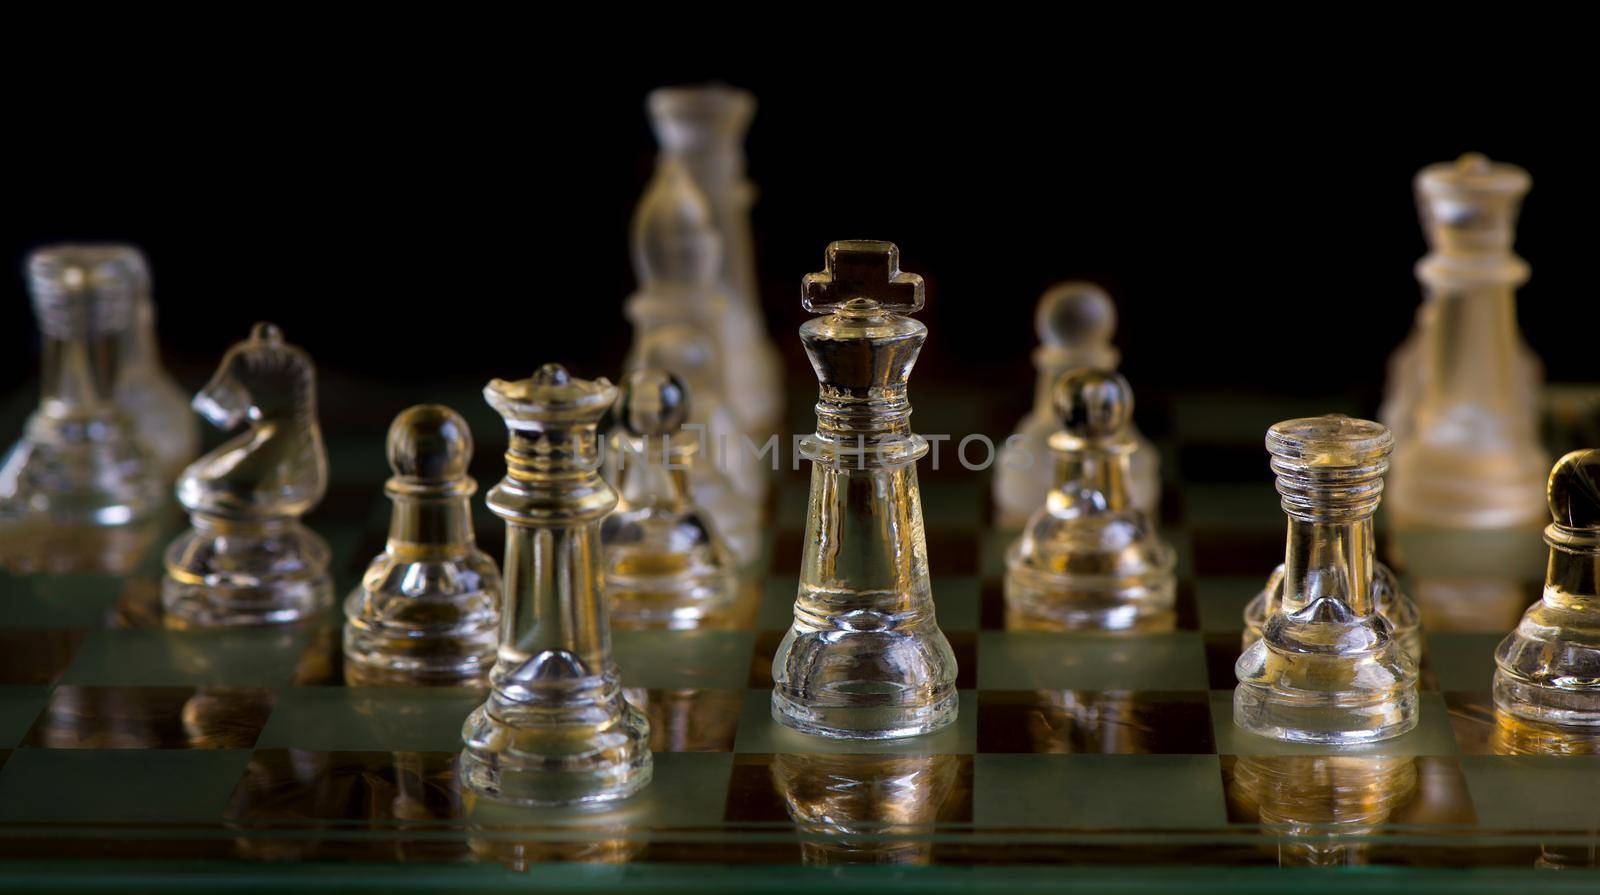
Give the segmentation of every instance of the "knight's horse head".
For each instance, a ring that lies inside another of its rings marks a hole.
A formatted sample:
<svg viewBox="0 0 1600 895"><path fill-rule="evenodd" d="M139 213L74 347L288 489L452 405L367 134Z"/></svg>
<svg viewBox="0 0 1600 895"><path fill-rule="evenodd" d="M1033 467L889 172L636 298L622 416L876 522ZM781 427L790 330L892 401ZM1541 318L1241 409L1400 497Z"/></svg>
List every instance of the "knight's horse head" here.
<svg viewBox="0 0 1600 895"><path fill-rule="evenodd" d="M309 357L300 349L285 342L281 329L270 323L257 323L246 340L234 344L228 351L211 379L192 401L193 408L215 426L226 431L236 427L248 417L253 426L302 415L314 418L314 373Z"/></svg>
<svg viewBox="0 0 1600 895"><path fill-rule="evenodd" d="M192 464L179 481L179 499L190 508L215 512L298 513L318 501L326 486L326 462L316 416L314 367L307 352L286 342L281 331L271 323L257 323L247 339L232 345L208 384L193 398L192 407L216 427L228 431L248 422L248 430Z"/></svg>

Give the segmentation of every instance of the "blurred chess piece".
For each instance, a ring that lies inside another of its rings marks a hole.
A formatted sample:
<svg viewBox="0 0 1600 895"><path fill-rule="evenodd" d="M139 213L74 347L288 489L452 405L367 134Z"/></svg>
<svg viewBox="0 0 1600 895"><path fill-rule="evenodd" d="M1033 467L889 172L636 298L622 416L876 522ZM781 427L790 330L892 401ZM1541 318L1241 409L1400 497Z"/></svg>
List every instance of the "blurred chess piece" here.
<svg viewBox="0 0 1600 895"><path fill-rule="evenodd" d="M1105 370L1080 369L1061 375L1053 390L1054 409L1061 427L1049 440L1057 471L1054 486L1006 554L1005 602L1017 615L1054 621L1061 629L1125 632L1170 629L1174 623L1175 555L1146 513L1132 503L1129 459L1139 449L1129 431L1133 402L1131 387L1119 374Z"/></svg>
<svg viewBox="0 0 1600 895"><path fill-rule="evenodd" d="M1495 653L1494 698L1497 710L1533 723L1600 734L1600 612L1600 448L1569 453L1556 463L1548 478L1548 506L1553 520L1545 530L1545 541L1549 545L1547 574L1542 599L1528 610L1519 625L1501 643Z"/></svg>
<svg viewBox="0 0 1600 895"><path fill-rule="evenodd" d="M244 425L246 430L186 467L177 484L178 501L190 512L191 526L166 549L163 605L169 626L198 627L274 624L298 621L326 609L332 602L328 544L299 520L322 499L328 484L327 458L317 417L315 372L309 354L285 341L280 330L270 323L257 323L247 339L231 346L211 380L193 399L194 410L225 431Z"/></svg>
<svg viewBox="0 0 1600 895"><path fill-rule="evenodd" d="M742 704L739 699L743 692L716 689L680 688L650 690L630 687L625 689L626 699L648 719L652 737L652 750L664 752L723 752L732 750Z"/></svg>
<svg viewBox="0 0 1600 895"><path fill-rule="evenodd" d="M1274 756L1240 756L1235 763L1228 796L1263 825L1280 829L1279 860L1281 866L1337 866L1365 864L1365 846L1361 838L1372 835L1392 814L1418 796L1417 760L1407 756L1358 755L1282 755Z"/></svg>
<svg viewBox="0 0 1600 895"><path fill-rule="evenodd" d="M1524 170L1469 153L1452 164L1431 165L1418 174L1416 188L1431 251L1416 267L1427 292L1414 362L1402 358L1386 411L1401 424L1391 478L1390 510L1398 527L1454 529L1508 528L1535 524L1544 516L1540 495L1548 460L1538 440L1538 370L1526 360L1515 317L1515 289L1528 279L1528 265L1512 252L1516 217L1531 180Z"/></svg>
<svg viewBox="0 0 1600 895"><path fill-rule="evenodd" d="M687 171L709 207L711 222L721 242L720 279L729 302L721 330L727 361L729 399L751 431L762 437L777 432L783 418L782 360L768 333L761 305L749 215L755 188L745 178L744 138L755 112L755 99L749 92L724 86L658 88L647 98L651 122L661 148L660 167L665 170L679 164Z"/></svg>
<svg viewBox="0 0 1600 895"><path fill-rule="evenodd" d="M690 485L698 505L708 512L741 568L757 560L762 547L768 485L773 465L781 454L774 449L765 465L756 452L748 449L750 442L722 398L708 330L681 323L671 323L652 328L641 335L627 365L630 370L662 369L683 380L692 398L686 425L700 444L699 455L689 469ZM620 450L608 450L607 460L611 467L607 479L614 484L619 482L615 467ZM613 431L613 440L621 439L622 433Z"/></svg>
<svg viewBox="0 0 1600 895"><path fill-rule="evenodd" d="M375 558L345 604L344 652L346 681L352 685L415 684L452 686L482 684L498 647L501 580L496 562L477 546L469 502L478 485L467 473L473 450L471 431L463 417L443 405L416 405L396 416L387 437L388 460L393 473L384 488L393 505L386 550Z"/></svg>
<svg viewBox="0 0 1600 895"><path fill-rule="evenodd" d="M1037 374L1033 408L1024 416L1002 450L993 485L997 527L1004 529L1019 529L1045 500L1053 485L1055 465L1048 443L1058 427L1052 393L1062 374L1077 368L1116 370L1121 356L1111 341L1116 325L1116 308L1104 290L1091 283L1075 281L1057 284L1045 293L1038 305L1034 322L1040 343L1032 355ZM1133 506L1154 516L1160 501L1159 452L1129 421L1128 434L1137 447L1131 455L1130 492Z"/></svg>
<svg viewBox="0 0 1600 895"><path fill-rule="evenodd" d="M1380 500L1393 442L1387 429L1377 423L1336 415L1282 421L1269 429L1266 440L1282 508L1289 518L1284 575L1278 607L1262 627L1261 638L1247 648L1237 661L1233 716L1236 726L1262 736L1290 742L1353 745L1396 737L1414 728L1418 718L1418 666L1374 604L1374 542L1372 518Z"/></svg>
<svg viewBox="0 0 1600 895"><path fill-rule="evenodd" d="M506 522L504 620L488 700L472 712L463 725L459 776L464 787L486 798L528 806L565 806L606 802L634 795L652 779L648 721L623 698L620 672L614 660L604 594L600 522L617 505L617 496L599 475L598 423L615 402L617 391L607 380L578 380L559 364L547 364L523 381L492 380L484 391L485 399L504 419L510 434L506 476L488 492L488 506Z"/></svg>
<svg viewBox="0 0 1600 895"><path fill-rule="evenodd" d="M935 827L956 791L960 775L960 756L950 755L780 754L773 756L770 770L775 787L800 832L803 861L809 865L888 864L927 864L931 856Z"/></svg>
<svg viewBox="0 0 1600 895"><path fill-rule="evenodd" d="M42 338L42 400L28 420L23 436L0 466L0 523L8 526L34 522L62 525L121 526L153 516L162 502L163 486L159 458L140 438L138 427L114 396L128 366L124 348L138 322L141 292L146 282L142 259L132 251L113 247L64 246L36 251L28 260L28 283Z"/></svg>
<svg viewBox="0 0 1600 895"><path fill-rule="evenodd" d="M131 246L106 246L101 251L127 256L130 269L138 271L134 324L127 331L119 347L123 360L122 370L115 387L115 399L132 421L141 439L159 463L164 482L173 480L198 453L200 442L198 423L190 408L187 395L161 365L156 334L156 309L152 298L149 271L143 255Z"/></svg>
<svg viewBox="0 0 1600 895"><path fill-rule="evenodd" d="M1379 615L1389 622L1393 636L1419 664L1423 658L1422 613L1417 604L1403 591L1396 574L1384 564L1374 561L1372 572L1372 601ZM1269 576L1265 586L1247 605L1244 611L1244 629L1241 647L1246 649L1260 638L1263 626L1281 607L1286 567L1280 563Z"/></svg>
<svg viewBox="0 0 1600 895"><path fill-rule="evenodd" d="M733 600L732 560L708 514L696 505L691 487L693 465L698 462L696 438L682 430L692 399L682 381L664 370L646 369L630 373L623 382L616 407L618 456L619 504L601 523L600 536L605 553L604 583L610 616L617 625L675 629L692 628Z"/></svg>

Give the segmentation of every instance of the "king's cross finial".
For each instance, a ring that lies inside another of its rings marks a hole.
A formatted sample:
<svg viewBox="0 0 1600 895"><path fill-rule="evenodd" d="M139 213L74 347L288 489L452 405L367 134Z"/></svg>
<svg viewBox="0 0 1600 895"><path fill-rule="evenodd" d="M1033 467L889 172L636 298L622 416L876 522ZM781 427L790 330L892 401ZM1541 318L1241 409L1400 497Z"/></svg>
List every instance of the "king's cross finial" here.
<svg viewBox="0 0 1600 895"><path fill-rule="evenodd" d="M825 271L807 274L803 280L803 305L807 311L820 314L831 313L856 298L873 301L881 308L900 314L914 313L924 306L924 285L922 276L899 270L899 250L892 242L874 240L845 240L833 242L827 247Z"/></svg>

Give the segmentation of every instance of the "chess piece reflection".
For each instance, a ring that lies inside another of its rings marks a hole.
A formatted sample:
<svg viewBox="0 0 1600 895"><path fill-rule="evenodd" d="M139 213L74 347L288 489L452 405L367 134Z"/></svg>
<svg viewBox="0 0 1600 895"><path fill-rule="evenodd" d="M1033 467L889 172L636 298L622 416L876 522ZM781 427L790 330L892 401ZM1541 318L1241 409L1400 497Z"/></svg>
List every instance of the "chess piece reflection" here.
<svg viewBox="0 0 1600 895"><path fill-rule="evenodd" d="M993 486L997 524L1002 529L1020 529L1044 501L1054 484L1055 466L1048 442L1058 428L1053 394L1057 382L1064 373L1077 368L1116 369L1121 355L1110 342L1116 326L1116 310L1110 298L1100 287L1088 282L1067 282L1056 285L1043 295L1036 310L1035 325L1040 343L1032 355L1037 374L1033 408L1023 417L1001 453ZM1132 505L1154 516L1160 500L1159 452L1129 421L1128 433L1136 445L1130 461L1130 490Z"/></svg>
<svg viewBox="0 0 1600 895"><path fill-rule="evenodd" d="M1130 459L1138 447L1129 432L1133 398L1127 382L1114 372L1083 369L1062 374L1052 393L1061 429L1049 439L1057 470L1052 490L1007 552L1004 589L1007 608L1020 616L1047 620L1060 629L1126 632L1170 629L1174 622L1174 552L1160 537L1148 515L1133 505L1130 492Z"/></svg>
<svg viewBox="0 0 1600 895"><path fill-rule="evenodd" d="M1263 626L1261 638L1245 650L1235 665L1234 724L1250 732L1280 740L1346 745L1397 737L1417 723L1417 663L1395 636L1373 602L1374 545L1372 519L1380 499L1393 441L1385 427L1373 422L1333 415L1281 422L1270 428L1266 438L1283 510L1289 517L1281 603Z"/></svg>
<svg viewBox="0 0 1600 895"><path fill-rule="evenodd" d="M1235 763L1228 795L1263 824L1282 828L1278 859L1281 866L1335 866L1364 864L1365 847L1359 838L1372 833L1418 794L1417 761L1412 757L1355 755L1295 756L1240 756Z"/></svg>
<svg viewBox="0 0 1600 895"><path fill-rule="evenodd" d="M178 501L190 511L191 527L167 547L163 601L168 623L177 627L251 625L294 622L326 609L332 602L328 544L299 520L323 498L328 482L327 460L316 412L315 372L307 352L284 341L281 331L271 323L257 323L247 339L231 346L211 380L194 398L193 407L212 424L229 431L244 422L246 430L186 467L177 484Z"/></svg>
<svg viewBox="0 0 1600 895"><path fill-rule="evenodd" d="M1494 754L1508 756L1572 756L1600 754L1600 727L1553 724L1530 720L1497 707L1494 713L1495 726L1491 734L1489 744ZM1592 831L1597 818L1593 818L1582 830L1586 842L1579 844L1568 842L1541 842L1541 853L1534 866L1543 869L1591 868L1597 865L1595 846L1592 841Z"/></svg>
<svg viewBox="0 0 1600 895"><path fill-rule="evenodd" d="M809 865L880 864L924 864L929 861L933 844L930 835L960 781L960 757L953 755L880 755L778 754L772 758L771 777L801 835L803 861Z"/></svg>
<svg viewBox="0 0 1600 895"><path fill-rule="evenodd" d="M689 480L696 504L709 513L718 531L742 568L759 559L765 531L764 520L768 482L777 454L764 465L723 401L710 338L707 330L679 322L652 327L637 340L629 360L629 369L661 369L682 380L693 397L685 430L693 430L701 449L689 469ZM621 452L619 444L606 453L611 466L607 481L617 483L616 462ZM613 432L613 441L620 441L624 433Z"/></svg>
<svg viewBox="0 0 1600 895"><path fill-rule="evenodd" d="M633 860L649 845L647 808L635 800L579 808L544 808L509 805L468 798L468 840L472 853L480 859L492 860L516 872L526 872L554 862L592 864L621 864ZM538 834L530 837L519 832L530 829Z"/></svg>
<svg viewBox="0 0 1600 895"><path fill-rule="evenodd" d="M476 546L469 500L478 486L466 473L474 449L470 429L458 413L441 405L416 405L402 412L392 423L387 438L388 459L393 473L384 490L394 505L385 551L372 560L360 583L345 601L344 655L346 681L354 685L399 684L459 685L480 683L493 662L498 641L501 580L496 562Z"/></svg>
<svg viewBox="0 0 1600 895"><path fill-rule="evenodd" d="M137 253L116 247L62 246L33 252L28 261L28 283L42 338L42 400L28 420L23 436L0 465L0 524L8 529L31 525L123 526L152 516L163 501L159 459L139 437L137 426L115 399L116 389L124 378L128 359L121 350L136 325L145 270Z"/></svg>
<svg viewBox="0 0 1600 895"><path fill-rule="evenodd" d="M1536 525L1543 513L1540 497L1547 460L1537 436L1536 387L1529 387L1527 364L1521 360L1515 316L1515 289L1528 279L1528 266L1511 251L1517 214L1530 182L1525 170L1469 153L1455 163L1430 166L1418 174L1416 186L1430 249L1416 270L1429 295L1417 362L1420 386L1404 439L1396 441L1390 510L1398 527L1476 529Z"/></svg>
<svg viewBox="0 0 1600 895"><path fill-rule="evenodd" d="M1600 733L1600 449L1570 452L1554 465L1548 480L1548 505L1553 520L1544 531L1549 554L1545 586L1540 602L1529 608L1517 628L1502 641L1495 653L1494 700L1498 710L1531 722Z"/></svg>
<svg viewBox="0 0 1600 895"><path fill-rule="evenodd" d="M600 522L617 504L617 495L597 474L600 461L597 426L616 398L616 390L607 380L580 381L559 365L550 363L522 381L491 380L484 398L505 420L510 433L506 477L488 493L488 507L507 522L502 630L497 660L490 674L491 695L464 723L459 777L465 787L488 798L525 805L565 805L603 802L631 796L650 781L652 767L647 720L623 698L619 672L613 658L603 590Z"/></svg>
<svg viewBox="0 0 1600 895"><path fill-rule="evenodd" d="M687 688L649 690L642 688L625 688L626 699L647 718L652 735L652 748L657 751L674 752L722 752L731 750L737 727L741 704L736 700L743 692Z"/></svg>
<svg viewBox="0 0 1600 895"><path fill-rule="evenodd" d="M605 553L604 583L610 617L619 625L680 629L692 627L733 600L732 561L709 517L694 503L690 485L698 444L683 428L691 398L681 380L662 370L646 370L632 372L624 381L616 409L618 424L617 443L626 447L618 454L619 504L601 523L601 540Z"/></svg>
<svg viewBox="0 0 1600 895"><path fill-rule="evenodd" d="M1028 712L1026 727L1034 753L1107 754L1144 754L1150 752L1154 732L1147 721L1140 717L1137 700L1130 693L1068 690L1034 690L1037 706Z"/></svg>
<svg viewBox="0 0 1600 895"><path fill-rule="evenodd" d="M929 448L925 439L911 432L907 381L928 329L909 315L924 306L922 277L898 270L898 248L885 241L840 241L828 246L826 271L805 276L802 304L816 316L801 327L801 338L820 381L816 432L802 441L798 450L813 463L802 559L793 622L773 658L772 715L780 723L808 734L878 740L929 733L953 722L957 714L956 660L935 616L916 467Z"/></svg>
<svg viewBox="0 0 1600 895"><path fill-rule="evenodd" d="M1420 664L1422 658L1423 643L1420 608L1403 590L1396 575L1386 564L1374 560L1372 570L1372 603L1379 615L1389 622L1394 639ZM1244 630L1241 647L1246 649L1260 638L1263 627L1281 606L1286 567L1280 563L1268 577L1266 585L1247 605L1244 611Z"/></svg>
<svg viewBox="0 0 1600 895"><path fill-rule="evenodd" d="M729 302L719 326L722 345L726 350L728 398L751 431L762 437L777 432L783 413L782 361L767 331L761 307L749 215L755 189L745 179L744 137L755 111L755 98L748 92L723 86L661 88L652 92L647 100L652 126L661 149L660 167L682 165L705 198L720 245L721 282Z"/></svg>

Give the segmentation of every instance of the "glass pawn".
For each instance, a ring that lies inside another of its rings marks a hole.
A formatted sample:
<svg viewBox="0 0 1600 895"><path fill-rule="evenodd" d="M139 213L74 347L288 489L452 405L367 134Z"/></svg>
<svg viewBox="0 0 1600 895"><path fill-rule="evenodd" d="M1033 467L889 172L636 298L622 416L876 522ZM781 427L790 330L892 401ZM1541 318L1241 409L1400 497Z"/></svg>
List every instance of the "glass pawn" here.
<svg viewBox="0 0 1600 895"><path fill-rule="evenodd" d="M1419 664L1423 658L1422 615L1420 607L1401 587L1398 578L1386 564L1374 560L1372 579L1372 600L1377 612L1389 622L1394 637ZM1279 564L1269 576L1265 586L1247 605L1244 611L1244 629L1242 647L1247 648L1260 638L1265 623L1281 606L1285 573L1285 565Z"/></svg>
<svg viewBox="0 0 1600 895"><path fill-rule="evenodd" d="M710 518L693 502L691 482L698 444L692 434L683 431L691 398L683 382L665 370L645 369L628 374L621 388L616 411L619 431L615 433L620 499L616 509L601 523L601 541L605 550L605 588L610 616L617 625L673 629L692 628L733 599L731 560Z"/></svg>
<svg viewBox="0 0 1600 895"><path fill-rule="evenodd" d="M666 370L683 382L693 397L685 429L693 428L700 449L688 472L695 503L709 515L740 568L759 561L764 540L767 481L779 454L774 450L764 466L763 454L747 449L742 431L722 399L709 336L704 329L682 323L669 323L651 328L635 345L627 368ZM607 461L614 461L620 451L607 452ZM619 480L613 470L607 480L616 484Z"/></svg>
<svg viewBox="0 0 1600 895"><path fill-rule="evenodd" d="M1407 732L1418 722L1417 666L1373 602L1374 541L1372 519L1380 499L1393 441L1387 429L1374 422L1333 415L1280 422L1269 429L1266 441L1288 525L1282 603L1264 625L1261 636L1235 663L1234 724L1248 731L1279 740L1347 746L1390 738Z"/></svg>
<svg viewBox="0 0 1600 895"><path fill-rule="evenodd" d="M472 435L466 421L452 409L439 405L416 405L400 413L392 423L387 436L387 456L393 475L384 486L393 507L385 550L371 561L362 579L345 601L344 655L346 681L353 685L472 685L481 683L494 660L498 644L501 579L495 560L477 547L469 502L478 485L467 473L473 451Z"/></svg>
<svg viewBox="0 0 1600 895"><path fill-rule="evenodd" d="M231 346L211 379L192 401L195 410L224 432L244 424L244 431L189 465L178 478L178 501L189 511L191 526L166 549L162 600L168 624L177 628L291 623L327 609L333 599L328 544L299 520L320 502L328 485L327 457L317 416L315 371L309 354L285 341L282 332L271 323L257 323L247 339Z"/></svg>
<svg viewBox="0 0 1600 895"><path fill-rule="evenodd" d="M1022 527L1044 501L1054 484L1054 465L1048 443L1058 426L1053 404L1053 389L1063 373L1077 368L1116 369L1121 355L1111 342L1116 326L1116 309L1109 296L1094 283L1076 281L1057 284L1043 295L1036 309L1035 327L1040 343L1032 355L1037 374L1033 408L1023 418L1001 452L993 487L997 527L1013 530ZM1134 506L1154 516L1160 501L1159 452L1131 421L1128 430L1137 447L1131 457L1130 492Z"/></svg>
<svg viewBox="0 0 1600 895"><path fill-rule="evenodd" d="M157 458L139 436L138 427L114 398L128 367L122 349L136 325L144 273L138 255L112 247L64 246L39 250L30 256L27 269L29 288L42 339L41 403L28 419L23 436L0 465L0 522L8 525L38 522L54 525L123 526L149 517L161 507L164 487Z"/></svg>
<svg viewBox="0 0 1600 895"><path fill-rule="evenodd" d="M1053 489L1008 551L1004 590L1007 609L1023 619L1062 629L1126 632L1170 629L1174 623L1174 551L1160 537L1148 514L1133 504L1131 489L1131 458L1140 449L1129 431L1133 402L1131 387L1119 374L1104 370L1081 369L1062 374L1053 390L1054 409L1062 429L1048 439L1057 470Z"/></svg>
<svg viewBox="0 0 1600 895"><path fill-rule="evenodd" d="M1590 449L1569 453L1556 463L1547 480L1548 507L1553 520L1545 529L1544 538L1550 549L1543 598L1527 610L1519 625L1498 645L1492 692L1497 709L1524 721L1561 728L1600 731L1600 631L1600 450Z"/></svg>
<svg viewBox="0 0 1600 895"><path fill-rule="evenodd" d="M724 344L729 350L728 399L753 433L762 438L779 430L784 406L782 360L767 331L761 304L749 214L755 191L745 177L744 139L755 113L756 99L749 92L721 85L656 89L647 98L651 124L661 149L661 165L682 164L709 205L712 225L721 240L720 280L730 302L721 330Z"/></svg>
<svg viewBox="0 0 1600 895"><path fill-rule="evenodd" d="M915 463L928 452L927 440L911 432L907 380L928 331L910 316L924 305L922 277L898 270L898 250L891 242L835 241L827 249L827 270L804 277L803 305L816 316L801 327L801 338L820 381L816 432L800 442L800 453L813 463L802 560L793 623L773 658L772 715L777 722L808 734L856 739L882 739L930 733L956 720L956 660L936 621Z"/></svg>
<svg viewBox="0 0 1600 895"><path fill-rule="evenodd" d="M1531 181L1524 170L1470 153L1453 164L1430 165L1417 175L1416 189L1431 252L1416 267L1427 294L1419 344L1414 409L1387 407L1405 426L1395 452L1389 507L1398 528L1493 529L1535 525L1544 518L1542 491L1548 460L1538 440L1537 383L1531 383L1516 323L1514 290L1529 278L1529 266L1512 251L1517 214ZM1404 375L1396 387L1405 394Z"/></svg>
<svg viewBox="0 0 1600 895"><path fill-rule="evenodd" d="M559 365L550 363L522 381L492 380L484 391L486 401L505 419L510 434L506 477L488 493L488 507L507 522L501 637L488 700L467 717L458 772L463 786L488 798L524 805L569 805L610 801L632 795L649 782L652 771L648 720L624 699L618 668L613 659L603 583L600 521L616 507L617 495L599 475L598 423L614 402L618 390L605 380L580 381Z"/></svg>

